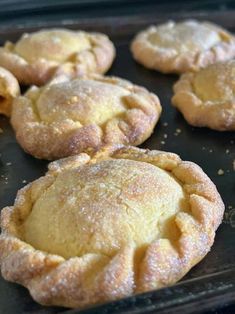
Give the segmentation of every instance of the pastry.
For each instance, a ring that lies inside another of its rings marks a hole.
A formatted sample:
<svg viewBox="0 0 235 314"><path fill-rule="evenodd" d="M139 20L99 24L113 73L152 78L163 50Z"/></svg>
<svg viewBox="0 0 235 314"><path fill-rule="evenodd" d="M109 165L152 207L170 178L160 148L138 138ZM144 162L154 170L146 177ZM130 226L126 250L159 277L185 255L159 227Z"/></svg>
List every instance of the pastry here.
<svg viewBox="0 0 235 314"><path fill-rule="evenodd" d="M152 132L161 112L161 108L159 100L157 96L149 92L144 88L135 85L123 79L112 77L105 77L98 75L90 75L90 76L71 80L66 77L61 80L61 76L54 80L48 85L41 88L33 87L24 95L14 100L11 122L16 134L16 138L25 151L36 157L51 160L72 155L92 149L96 150L101 146L105 144L125 144L138 145L147 139Z"/></svg>
<svg viewBox="0 0 235 314"><path fill-rule="evenodd" d="M0 65L13 73L20 83L28 85L33 84L38 85L42 85L49 81L57 72L73 72L74 75L81 75L85 73L103 73L107 71L112 64L115 54L115 47L105 34L91 33L80 31L75 31L63 29L48 29L29 34L25 34L14 44L8 41L0 50Z"/></svg>
<svg viewBox="0 0 235 314"><path fill-rule="evenodd" d="M194 20L188 20L177 23L172 21L158 26L152 26L145 30L139 33L133 41L131 46L131 50L135 60L142 64L148 68L157 70L164 73L182 73L191 70L197 70L200 68L219 61L223 61L231 59L235 56L235 39L233 35L217 25L207 22L201 22Z"/></svg>
<svg viewBox="0 0 235 314"><path fill-rule="evenodd" d="M191 162L183 161L176 155L172 153L145 150L132 147L113 146L104 148L93 156L85 153L50 163L47 175L29 184L18 192L14 206L4 208L1 213L0 260L2 276L7 280L21 284L28 288L33 298L38 302L45 305L56 305L80 308L129 296L134 293L147 291L171 285L180 279L207 254L214 241L215 231L221 222L224 210L224 205L214 185L199 166Z"/></svg>
<svg viewBox="0 0 235 314"><path fill-rule="evenodd" d="M11 112L12 102L14 98L20 94L20 90L18 82L14 76L8 71L3 68L0 67L0 114L3 114L7 116L10 116Z"/></svg>
<svg viewBox="0 0 235 314"><path fill-rule="evenodd" d="M174 95L172 99L172 104L181 111L188 123L194 126L205 127L221 131L230 131L235 130L235 60L231 60L226 62L213 64L195 73L186 73L181 76L179 80L174 86Z"/></svg>

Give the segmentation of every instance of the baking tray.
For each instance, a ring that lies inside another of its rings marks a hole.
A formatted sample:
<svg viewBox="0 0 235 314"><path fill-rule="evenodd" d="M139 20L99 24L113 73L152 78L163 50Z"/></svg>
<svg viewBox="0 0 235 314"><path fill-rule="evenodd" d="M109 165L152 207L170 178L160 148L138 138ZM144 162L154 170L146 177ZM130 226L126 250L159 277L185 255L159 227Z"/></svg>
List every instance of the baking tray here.
<svg viewBox="0 0 235 314"><path fill-rule="evenodd" d="M122 17L82 20L77 21L66 20L56 24L48 22L44 23L26 24L0 29L0 38L1 44L6 40L15 41L24 32L29 32L46 27L63 26L73 29L80 29L105 32L114 42L117 49L117 58L108 74L115 75L128 79L137 84L142 85L158 95L162 103L163 111L161 118L152 135L141 147L169 151L177 153L185 160L190 160L200 165L214 182L222 196L226 206L224 220L217 233L215 243L210 253L177 284L171 287L139 295L78 312L82 313L196 313L226 305L235 302L235 179L232 163L235 158L235 135L231 132L218 132L203 128L194 128L188 125L180 114L171 106L172 86L177 79L176 75L164 75L154 71L147 70L132 59L129 49L130 41L136 32L150 24L164 22L173 18L177 20L188 18L194 18L213 21L235 32L235 11L209 13L204 12L182 13L176 17L168 14L142 16ZM16 142L12 129L7 118L0 116L0 128L4 130L0 135L0 208L13 203L17 190L29 182L44 174L47 168L47 161L38 160L24 153ZM58 313L76 313L78 311L55 307L43 307L34 302L26 289L16 284L9 283L0 278L0 313L14 314L19 313L41 314ZM218 174L222 169L223 175Z"/></svg>

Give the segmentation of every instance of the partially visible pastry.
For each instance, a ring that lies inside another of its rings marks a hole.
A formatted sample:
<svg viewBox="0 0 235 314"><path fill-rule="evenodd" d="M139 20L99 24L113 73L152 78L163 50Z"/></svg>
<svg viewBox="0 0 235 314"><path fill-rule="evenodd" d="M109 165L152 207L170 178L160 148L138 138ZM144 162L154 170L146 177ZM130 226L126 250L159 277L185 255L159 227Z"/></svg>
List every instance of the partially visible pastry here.
<svg viewBox="0 0 235 314"><path fill-rule="evenodd" d="M11 114L12 105L13 99L19 95L20 93L20 88L17 80L10 72L5 69L0 67L0 113L9 117Z"/></svg>
<svg viewBox="0 0 235 314"><path fill-rule="evenodd" d="M174 86L174 95L172 99L172 103L177 109L181 111L188 123L194 126L203 127L209 127L209 128L221 131L235 131L235 60L231 60L223 63L217 63L195 73L184 73L179 80Z"/></svg>
<svg viewBox="0 0 235 314"><path fill-rule="evenodd" d="M14 44L8 41L0 50L0 65L13 73L20 83L28 85L33 84L38 85L42 85L46 83L58 72L72 72L74 76L82 75L86 73L104 73L108 70L112 63L115 55L115 49L113 44L106 35L97 33L90 33L82 31L74 31L66 29L46 29L30 34L25 34Z"/></svg>
<svg viewBox="0 0 235 314"><path fill-rule="evenodd" d="M135 59L146 67L148 68L157 70L164 73L182 73L191 70L196 70L218 61L223 61L231 59L235 56L235 37L230 33L224 29L214 24L207 22L202 22L194 20L187 20L185 21L176 23L172 21L158 26L152 26L145 30L139 33L133 41L131 46L131 50Z"/></svg>
<svg viewBox="0 0 235 314"><path fill-rule="evenodd" d="M19 97L14 101L11 122L16 134L16 138L25 151L36 157L51 160L60 158L91 150L98 150L102 145L109 144L124 144L139 145L148 138L153 131L161 113L161 106L158 97L144 88L132 84L132 83L122 79L113 77L105 77L97 75L90 75L90 76L71 80L65 76L54 80L49 84L41 88L33 87L23 96Z"/></svg>
<svg viewBox="0 0 235 314"><path fill-rule="evenodd" d="M208 253L214 241L215 232L222 220L224 209L224 205L214 185L198 165L183 161L175 154L157 151L142 150L134 147L113 146L103 149L94 155L82 154L63 159L49 164L49 172L43 177L29 184L18 192L14 206L4 208L1 213L0 257L1 273L6 280L19 283L28 288L33 298L41 304L83 308L90 305L115 300L139 292L143 292L171 285L179 280Z"/></svg>

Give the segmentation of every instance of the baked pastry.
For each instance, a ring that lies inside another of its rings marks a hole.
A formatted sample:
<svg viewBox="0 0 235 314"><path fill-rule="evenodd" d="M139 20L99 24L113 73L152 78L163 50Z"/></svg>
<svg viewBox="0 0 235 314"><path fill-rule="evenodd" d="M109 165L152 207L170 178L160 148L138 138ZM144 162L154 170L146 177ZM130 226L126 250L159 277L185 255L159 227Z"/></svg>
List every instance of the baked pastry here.
<svg viewBox="0 0 235 314"><path fill-rule="evenodd" d="M180 157L172 153L145 150L132 147L114 146L105 148L92 156L85 153L53 162L49 166L49 172L43 177L29 184L18 192L14 206L3 208L1 215L0 258L2 276L7 280L19 283L28 288L33 298L40 304L82 308L89 305L114 300L137 293L172 285L179 280L197 263L206 255L214 241L215 231L221 222L224 210L224 205L214 185L198 165L193 163L181 161Z"/></svg>
<svg viewBox="0 0 235 314"><path fill-rule="evenodd" d="M158 26L152 26L138 34L132 43L131 48L134 59L148 68L157 70L164 73L182 73L191 70L197 70L200 68L219 61L223 61L231 59L235 56L235 37L230 33L217 25L207 22L201 22L194 20L187 20L182 22L176 23L172 21Z"/></svg>
<svg viewBox="0 0 235 314"><path fill-rule="evenodd" d="M188 123L194 126L205 127L221 131L235 130L235 60L231 60L223 63L217 63L195 73L186 73L181 76L179 80L174 86L174 95L172 99L172 104L181 111Z"/></svg>
<svg viewBox="0 0 235 314"><path fill-rule="evenodd" d="M20 83L28 85L33 84L38 85L42 85L46 83L57 73L67 72L71 73L75 76L81 75L85 73L104 73L108 70L112 63L115 55L115 47L105 34L91 33L80 31L75 31L64 29L48 29L29 34L25 34L14 44L8 41L0 50L0 65L13 73Z"/></svg>
<svg viewBox="0 0 235 314"><path fill-rule="evenodd" d="M3 114L7 116L10 116L11 112L12 102L14 98L20 94L20 90L18 82L14 76L8 71L3 68L0 67L0 114Z"/></svg>
<svg viewBox="0 0 235 314"><path fill-rule="evenodd" d="M16 132L16 138L25 151L36 157L51 160L72 155L92 149L96 150L101 146L105 144L127 144L138 145L148 138L152 132L161 112L161 107L158 97L145 89L120 78L93 75L88 77L79 78L71 80L64 76L61 82L61 77L42 88L32 87L25 95L18 98L14 101L11 122Z"/></svg>

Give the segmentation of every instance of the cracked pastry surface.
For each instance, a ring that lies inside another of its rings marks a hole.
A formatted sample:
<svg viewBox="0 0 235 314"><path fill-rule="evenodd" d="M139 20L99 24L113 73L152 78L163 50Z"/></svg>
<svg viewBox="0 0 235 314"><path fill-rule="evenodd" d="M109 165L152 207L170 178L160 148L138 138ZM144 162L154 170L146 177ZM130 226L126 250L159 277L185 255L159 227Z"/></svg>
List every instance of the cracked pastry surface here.
<svg viewBox="0 0 235 314"><path fill-rule="evenodd" d="M190 70L197 70L215 62L229 60L235 57L235 37L230 33L224 29L214 24L207 22L201 22L194 20L187 20L177 23L172 21L158 26L152 26L138 34L133 41L131 45L131 49L134 59L148 68L157 70L164 73L183 73Z"/></svg>
<svg viewBox="0 0 235 314"><path fill-rule="evenodd" d="M195 73L186 73L181 76L179 80L174 86L174 95L172 99L172 104L181 111L188 123L194 126L205 127L221 131L235 131L235 60L228 61L219 63L209 66Z"/></svg>
<svg viewBox="0 0 235 314"><path fill-rule="evenodd" d="M8 71L5 69L0 67L0 114L3 114L9 117L11 114L12 105L13 99L19 95L20 93L20 88L18 82L14 76Z"/></svg>
<svg viewBox="0 0 235 314"><path fill-rule="evenodd" d="M0 65L13 73L20 83L28 85L33 84L38 85L42 85L48 82L53 77L65 73L75 76L91 73L105 73L110 67L115 56L115 47L106 35L98 33L90 33L82 31L74 31L66 29L46 29L29 34L25 34L14 44L8 41L0 50Z"/></svg>
<svg viewBox="0 0 235 314"><path fill-rule="evenodd" d="M166 152L145 150L128 146L117 145L104 148L93 155L83 153L50 163L48 173L25 187L18 192L14 206L4 208L1 213L0 262L2 275L7 280L19 283L28 288L33 298L41 304L83 308L90 305L118 299L136 293L171 285L182 278L188 271L206 255L214 241L215 231L221 222L224 210L224 205L214 185L198 165L183 161L175 154Z"/></svg>
<svg viewBox="0 0 235 314"><path fill-rule="evenodd" d="M71 80L66 77L54 79L49 85L41 88L33 87L24 95L14 100L11 121L16 133L16 137L23 149L36 157L46 159L56 159L86 151L90 149L96 150L101 146L105 144L127 144L138 145L148 138L152 132L157 121L161 113L161 106L157 96L149 92L144 88L134 85L130 82L114 77L105 77L97 75L90 75L90 76Z"/></svg>

